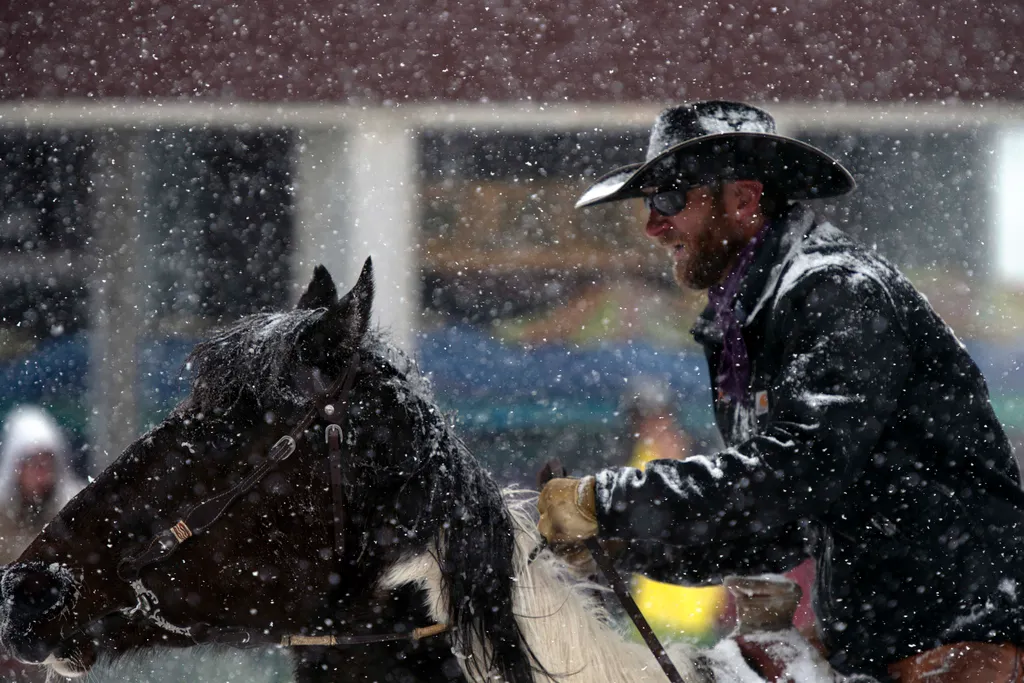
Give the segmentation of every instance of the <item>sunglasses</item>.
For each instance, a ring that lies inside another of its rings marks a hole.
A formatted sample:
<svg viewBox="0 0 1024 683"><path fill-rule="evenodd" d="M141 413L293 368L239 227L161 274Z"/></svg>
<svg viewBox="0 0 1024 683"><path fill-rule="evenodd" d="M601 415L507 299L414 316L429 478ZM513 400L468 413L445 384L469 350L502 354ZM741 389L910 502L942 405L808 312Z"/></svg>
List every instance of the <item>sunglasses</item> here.
<svg viewBox="0 0 1024 683"><path fill-rule="evenodd" d="M655 211L661 215L667 217L676 215L686 208L687 200L687 189L673 189L655 193L644 197L644 203L648 210Z"/></svg>

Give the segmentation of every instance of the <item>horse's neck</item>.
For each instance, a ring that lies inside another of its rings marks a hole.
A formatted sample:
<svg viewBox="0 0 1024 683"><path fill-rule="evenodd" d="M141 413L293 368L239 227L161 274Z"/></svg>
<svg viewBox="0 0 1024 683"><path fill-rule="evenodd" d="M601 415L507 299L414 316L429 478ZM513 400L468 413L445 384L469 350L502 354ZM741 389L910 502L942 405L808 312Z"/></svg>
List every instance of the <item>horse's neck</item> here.
<svg viewBox="0 0 1024 683"><path fill-rule="evenodd" d="M545 552L530 564L524 561L537 541L535 528L529 518L514 512L517 531L517 569L514 609L521 630L528 644L546 670L558 679L576 683L663 683L664 675L649 650L642 645L628 641L612 626L605 610L588 594L585 586L575 585L566 575L557 559ZM429 607L432 617L440 622L446 618L447 611L443 595L440 569L435 558L439 556L435 550L407 558L391 568L383 580L383 585L390 588L410 582L422 586L429 596ZM667 648L685 681L704 680L694 667L691 650L682 644ZM465 671L468 680L480 681L471 671Z"/></svg>

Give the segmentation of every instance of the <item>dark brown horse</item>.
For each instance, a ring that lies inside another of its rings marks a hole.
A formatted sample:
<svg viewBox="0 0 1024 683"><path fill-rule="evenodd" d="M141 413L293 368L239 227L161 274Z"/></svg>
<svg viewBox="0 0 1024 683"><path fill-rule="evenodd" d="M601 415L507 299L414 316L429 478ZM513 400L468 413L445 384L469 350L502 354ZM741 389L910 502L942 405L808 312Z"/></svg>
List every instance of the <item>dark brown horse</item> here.
<svg viewBox="0 0 1024 683"><path fill-rule="evenodd" d="M498 488L458 442L413 366L368 327L373 295L372 267L368 261L354 289L339 300L331 276L320 266L295 311L247 317L198 346L191 356L192 392L162 424L130 446L101 476L72 501L3 575L1 640L19 659L48 663L58 674L73 675L87 670L101 655L116 656L152 645L185 647L204 642L238 645L277 643L289 635L332 636L371 643L295 650L299 680L445 681L461 677L460 648L486 634L492 650L473 666L501 672L509 682L531 681L531 661L511 609L514 553L511 525ZM431 618L421 586L380 587L382 574L405 555L441 547L448 609ZM432 625L439 615L448 627L446 634L417 641L407 639L415 628Z"/></svg>

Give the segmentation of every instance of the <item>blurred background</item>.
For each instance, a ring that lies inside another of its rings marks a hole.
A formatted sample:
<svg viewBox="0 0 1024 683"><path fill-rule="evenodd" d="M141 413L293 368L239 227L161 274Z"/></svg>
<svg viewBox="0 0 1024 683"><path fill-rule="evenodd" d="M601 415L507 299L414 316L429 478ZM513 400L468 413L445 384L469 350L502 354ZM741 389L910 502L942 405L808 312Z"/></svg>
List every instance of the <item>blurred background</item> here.
<svg viewBox="0 0 1024 683"><path fill-rule="evenodd" d="M833 153L856 175L858 192L818 209L902 267L957 333L986 373L997 412L1018 444L1024 431L1024 212L1024 86L1021 41L1024 13L1018 2L808 1L791 6L748 0L730 3L548 0L252 3L88 0L55 4L5 3L0 19L0 411L30 402L49 409L68 435L71 465L79 477L96 473L173 406L187 386L182 358L212 327L252 312L293 305L317 263L326 264L343 290L352 284L365 257L373 255L378 277L377 319L432 377L438 402L456 413L462 434L480 459L503 480L530 484L541 461L557 456L575 472L632 461L641 438L631 417L652 386L666 396L668 418L686 438L685 454L716 447L704 360L687 333L705 296L676 289L663 255L646 244L639 202L575 211L572 203L598 174L642 157L656 112L670 103L707 98L740 99L773 112L782 131Z"/></svg>

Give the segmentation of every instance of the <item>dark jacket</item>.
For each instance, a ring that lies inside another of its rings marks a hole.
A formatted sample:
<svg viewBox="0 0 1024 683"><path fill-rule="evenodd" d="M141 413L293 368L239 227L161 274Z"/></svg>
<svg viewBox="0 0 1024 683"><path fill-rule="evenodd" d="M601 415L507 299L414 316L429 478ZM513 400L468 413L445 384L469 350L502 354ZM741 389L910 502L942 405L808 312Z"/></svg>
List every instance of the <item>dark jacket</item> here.
<svg viewBox="0 0 1024 683"><path fill-rule="evenodd" d="M713 583L725 575L785 571L809 554L816 559L817 579L813 603L835 666L841 671L884 675L885 665L942 643L967 640L1024 643L1024 620L1017 592L1024 594L1024 494L1009 443L993 411L983 377L957 338L895 267L798 204L770 229L740 290L735 307L751 360L750 398L743 406L723 402L712 387L717 419L728 449L710 456L649 463L645 472L627 468L605 470L596 476L600 535L633 540L624 565L658 579L684 583ZM693 332L704 347L714 377L722 344L706 310Z"/></svg>

